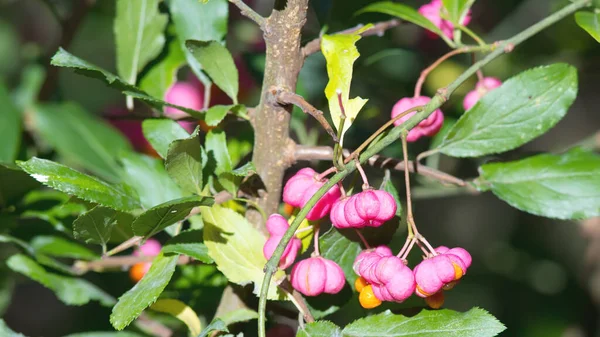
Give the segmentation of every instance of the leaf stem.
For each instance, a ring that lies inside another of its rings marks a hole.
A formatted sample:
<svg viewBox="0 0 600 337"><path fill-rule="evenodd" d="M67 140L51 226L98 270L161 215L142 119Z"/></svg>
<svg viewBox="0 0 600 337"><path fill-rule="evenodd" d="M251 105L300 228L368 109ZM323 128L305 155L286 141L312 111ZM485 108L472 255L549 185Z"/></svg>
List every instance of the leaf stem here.
<svg viewBox="0 0 600 337"><path fill-rule="evenodd" d="M399 126L394 127L388 134L370 148L363 152L359 158L359 162L365 162L372 156L380 152L386 147L396 141L401 134L410 130L440 107L457 88L480 69L506 52L510 52L517 45L528 39L549 26L580 9L591 4L591 0L578 0L554 13L509 39L498 44L497 48L482 59L474 64L450 84L443 91L439 91L424 108ZM285 233L271 257L265 266L265 273L261 287L258 312L259 336L264 337L265 333L267 295L272 277L277 269L277 265L285 248L308 213L320 198L332 187L355 170L355 166L347 163L344 171L340 171L332 177L313 195L299 212L296 218Z"/></svg>

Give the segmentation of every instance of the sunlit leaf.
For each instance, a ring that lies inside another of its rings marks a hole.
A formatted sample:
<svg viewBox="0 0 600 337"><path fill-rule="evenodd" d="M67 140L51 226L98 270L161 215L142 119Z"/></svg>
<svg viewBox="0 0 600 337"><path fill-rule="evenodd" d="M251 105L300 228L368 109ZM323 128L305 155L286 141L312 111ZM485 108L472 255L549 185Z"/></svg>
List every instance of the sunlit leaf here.
<svg viewBox="0 0 600 337"><path fill-rule="evenodd" d="M518 209L537 215L561 219L583 219L600 215L600 157L595 154L576 149L560 155L544 154L517 161L505 163L492 163L481 166L479 170L481 175L480 182L484 189L489 189L500 198Z"/></svg>
<svg viewBox="0 0 600 337"><path fill-rule="evenodd" d="M354 62L360 55L355 45L357 41L361 38L360 33L372 26L368 25L352 34L323 35L321 43L321 49L327 63L327 73L329 77L329 81L325 89L325 94L329 103L329 109L333 123L335 128L338 130L342 113L339 102L338 93L342 95L342 103L344 107L346 118L340 141L343 144L343 137L345 133L350 127L367 100L359 97L349 99Z"/></svg>
<svg viewBox="0 0 600 337"><path fill-rule="evenodd" d="M126 211L136 209L140 207L138 199L134 192L121 186L112 185L93 177L89 176L57 163L47 160L34 157L26 161L17 163L20 167L35 179L43 184L68 194L76 196L84 200L96 203L116 209Z"/></svg>
<svg viewBox="0 0 600 337"><path fill-rule="evenodd" d="M435 33L440 36L444 36L443 32L428 19L421 15L418 11L411 7L403 4L389 1L384 1L382 2L377 2L369 5L359 11L358 14L369 12L375 12L387 14L400 18L401 20L413 23Z"/></svg>
<svg viewBox="0 0 600 337"><path fill-rule="evenodd" d="M298 329L296 336L299 337L342 337L341 329L333 323L328 321L318 321L309 323L302 327Z"/></svg>
<svg viewBox="0 0 600 337"><path fill-rule="evenodd" d="M594 12L579 12L575 13L575 22L599 43L600 41L600 13Z"/></svg>
<svg viewBox="0 0 600 337"><path fill-rule="evenodd" d="M238 86L238 70L230 53L220 42L214 41L208 41L186 40L186 46L193 56L198 62L214 83L220 88L237 104Z"/></svg>
<svg viewBox="0 0 600 337"><path fill-rule="evenodd" d="M186 324L191 335L196 337L201 331L201 323L195 311L184 303L178 300L174 299L160 299L149 307L153 310L169 314L175 317L181 321Z"/></svg>
<svg viewBox="0 0 600 337"><path fill-rule="evenodd" d="M210 255L216 263L218 268L231 282L242 285L254 283L254 293L258 295L264 275L263 268L267 261L263 254L262 249L266 241L265 237L256 229L244 217L230 209L215 205L213 207L201 207L202 216L205 224L204 231L204 242L208 249ZM268 299L282 299L283 297L279 292L276 285L272 282L269 287ZM281 271L275 275L275 279L282 276Z"/></svg>
<svg viewBox="0 0 600 337"><path fill-rule="evenodd" d="M171 143L166 157L165 166L168 174L182 189L190 193L201 195L204 184L203 179L203 168L204 164L202 156L202 151L197 130L191 137L187 137L183 139L176 140Z"/></svg>
<svg viewBox="0 0 600 337"><path fill-rule="evenodd" d="M474 157L507 151L518 147L544 133L559 122L565 114L577 95L577 72L575 68L567 64L558 64L534 68L523 72L516 76L506 81L499 87L489 92L461 117L448 133L439 148L441 152L447 155L457 157Z"/></svg>
<svg viewBox="0 0 600 337"><path fill-rule="evenodd" d="M448 14L448 18L453 24L457 25L461 20L460 20L465 14L469 9L470 5L475 1L473 0L441 0Z"/></svg>

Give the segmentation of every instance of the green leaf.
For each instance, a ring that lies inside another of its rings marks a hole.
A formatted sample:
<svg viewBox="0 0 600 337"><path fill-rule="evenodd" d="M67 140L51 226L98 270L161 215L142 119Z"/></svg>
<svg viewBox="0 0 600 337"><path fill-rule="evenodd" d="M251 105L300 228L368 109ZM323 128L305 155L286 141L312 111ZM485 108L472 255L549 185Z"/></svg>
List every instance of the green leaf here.
<svg viewBox="0 0 600 337"><path fill-rule="evenodd" d="M577 91L577 70L570 65L558 63L553 65L534 68L523 72L503 83L502 86L489 92L461 117L448 133L440 147L440 152L450 156L459 157L474 157L503 152L514 149L544 133L561 120L576 97Z"/></svg>
<svg viewBox="0 0 600 337"><path fill-rule="evenodd" d="M21 80L18 86L14 90L12 94L16 106L22 111L31 108L36 102L43 84L46 77L46 68L40 64L34 63L26 64L21 71Z"/></svg>
<svg viewBox="0 0 600 337"><path fill-rule="evenodd" d="M51 65L69 68L73 68L76 72L88 77L99 79L104 81L108 85L121 91L128 91L142 93L144 93L134 85L127 83L122 79L108 71L94 65L73 55L60 47L56 54L51 58Z"/></svg>
<svg viewBox="0 0 600 337"><path fill-rule="evenodd" d="M204 222L204 243L208 248L209 254L216 263L219 270L227 277L229 281L237 284L244 285L251 283L255 283L254 293L259 294L264 274L263 269L267 261L264 256L262 250L266 240L262 233L257 230L241 215L230 209L215 205L211 207L205 207L201 209ZM283 299L283 295L279 293L275 283L270 281L268 299ZM277 272L274 279L283 276L282 272Z"/></svg>
<svg viewBox="0 0 600 337"><path fill-rule="evenodd" d="M177 36L180 42L188 63L193 72L206 84L210 84L209 80L202 72L202 67L194 57L190 51L185 47L185 41L188 40L211 41L209 40L221 41L224 37L227 31L228 7L228 1L224 0L214 0L204 3L193 0L173 0L169 2L170 10L177 34Z"/></svg>
<svg viewBox="0 0 600 337"><path fill-rule="evenodd" d="M211 332L215 331L226 332L230 332L228 331L226 323L222 320L218 318L214 318L211 322L201 333L198 337L208 337Z"/></svg>
<svg viewBox="0 0 600 337"><path fill-rule="evenodd" d="M216 165L215 174L219 175L218 174L226 172L230 172L232 169L232 165L227 146L227 141L225 132L218 130L210 130L206 136L205 144L205 148L209 155L213 155L216 161Z"/></svg>
<svg viewBox="0 0 600 337"><path fill-rule="evenodd" d="M245 177L257 173L256 168L252 162L247 162L247 163L240 167L230 172L234 175L236 176Z"/></svg>
<svg viewBox="0 0 600 337"><path fill-rule="evenodd" d="M35 179L45 185L71 195L74 195L82 199L116 209L126 211L136 209L140 207L138 199L133 192L122 187L109 184L96 178L84 174L62 165L48 160L34 157L25 162L20 161L16 163Z"/></svg>
<svg viewBox="0 0 600 337"><path fill-rule="evenodd" d="M103 248L103 252L105 252L107 243L111 242L111 238L116 237L119 241L123 241L133 235L130 228L133 221L133 216L127 213L119 212L112 209L100 206L99 205L80 215L73 223L73 231L74 237L87 243L93 243L100 244ZM125 233L117 234L124 229L128 229ZM117 233L112 233L115 228Z"/></svg>
<svg viewBox="0 0 600 337"><path fill-rule="evenodd" d="M121 170L117 162L118 155L124 151L131 151L131 146L125 137L118 131L103 121L87 112L80 106L74 103L68 102L67 103L38 105L33 109L34 125L44 140L54 147L65 160L72 162L92 172L112 181L118 181Z"/></svg>
<svg viewBox="0 0 600 337"><path fill-rule="evenodd" d="M161 112L165 106L171 107L187 113L191 116L199 120L204 120L204 113L200 111L178 105L169 103L151 96L143 92L137 92L125 90L123 93L129 96L140 100L144 102L153 107Z"/></svg>
<svg viewBox="0 0 600 337"><path fill-rule="evenodd" d="M150 61L158 56L162 49L165 43L164 31L168 21L168 16L160 13L158 9L159 0L140 0L136 1L122 0L118 0L116 7L116 14L114 22L114 29L116 46L117 70L118 74L128 83L134 85L136 84L138 74Z"/></svg>
<svg viewBox="0 0 600 337"><path fill-rule="evenodd" d="M214 41L208 41L186 40L185 45L215 84L220 88L237 104L238 86L238 72L232 56L228 50L220 42Z"/></svg>
<svg viewBox="0 0 600 337"><path fill-rule="evenodd" d="M318 321L309 323L302 327L298 329L296 336L299 337L342 337L341 331L340 327L329 321Z"/></svg>
<svg viewBox="0 0 600 337"><path fill-rule="evenodd" d="M481 182L485 187L489 187L494 194L514 207L533 214L560 219L582 219L600 215L600 157L595 154L576 149L560 155L544 154L513 162L486 164L480 167Z"/></svg>
<svg viewBox="0 0 600 337"><path fill-rule="evenodd" d="M147 119L143 121L142 126L144 136L156 151L162 158L166 158L169 146L172 142L179 139L188 138L189 136L188 132L176 122L170 119Z"/></svg>
<svg viewBox="0 0 600 337"><path fill-rule="evenodd" d="M444 36L443 32L429 20L420 14L418 11L411 7L400 3L394 3L390 1L384 1L382 2L378 2L371 4L360 10L357 14L360 14L368 12L374 12L388 14L399 18L404 21L407 21L422 27L440 36Z"/></svg>
<svg viewBox="0 0 600 337"><path fill-rule="evenodd" d="M203 242L202 230L189 230L183 232L169 240L165 245L162 250L165 255L174 254L180 254L189 256L202 262L208 264L215 263L208 253L208 249Z"/></svg>
<svg viewBox="0 0 600 337"><path fill-rule="evenodd" d="M344 272L346 279L350 285L354 285L357 277L353 269L353 264L356 258L362 249L359 243L350 240L335 228L332 228L320 237L319 240L320 251L322 256L335 262L341 267Z"/></svg>
<svg viewBox="0 0 600 337"><path fill-rule="evenodd" d="M341 114L341 110L339 102L338 93L342 95L342 102L344 107L346 118L340 140L340 145L342 145L345 132L349 129L360 111L368 100L358 97L351 99L349 98L354 62L360 55L355 45L361 37L360 33L372 26L368 25L352 34L323 35L321 43L321 49L327 64L327 72L329 81L325 89L325 94L328 100L331 117L335 128L339 129Z"/></svg>
<svg viewBox="0 0 600 337"><path fill-rule="evenodd" d="M55 236L36 236L30 243L36 253L38 253L61 258L67 258L87 260L91 260L99 258L98 255L87 248L63 238Z"/></svg>
<svg viewBox="0 0 600 337"><path fill-rule="evenodd" d="M258 313L256 311L245 308L240 309L232 310L218 317L220 319L228 326L233 324L247 321L259 318L258 317Z"/></svg>
<svg viewBox="0 0 600 337"><path fill-rule="evenodd" d="M462 18L469 9L474 1L468 0L441 0L444 6L448 13L448 18L454 25L458 25Z"/></svg>
<svg viewBox="0 0 600 337"><path fill-rule="evenodd" d="M71 334L64 337L143 337L143 336L136 333L125 331L122 331L118 332L86 332Z"/></svg>
<svg viewBox="0 0 600 337"><path fill-rule="evenodd" d="M168 46L168 53L159 63L152 67L144 77L140 80L140 88L149 94L151 96L163 100L168 89L176 82L178 70L185 64L185 56L180 47L180 43L177 39L173 39Z"/></svg>
<svg viewBox="0 0 600 337"><path fill-rule="evenodd" d="M87 303L92 300L98 301L105 306L112 306L116 301L109 295L94 285L85 280L77 278L67 277L47 272L44 268L28 257L21 254L17 254L10 257L6 262L7 266L14 271L22 274L43 285L54 292L59 299L64 303L68 305L82 305Z"/></svg>
<svg viewBox="0 0 600 337"><path fill-rule="evenodd" d="M174 299L161 299L156 302L150 306L152 310L170 314L178 319L183 322L187 326L189 331L192 336L196 336L201 333L201 323L195 311L184 303L178 300Z"/></svg>
<svg viewBox="0 0 600 337"><path fill-rule="evenodd" d="M345 327L342 332L345 337L361 336L359 337L404 336L435 337L493 337L505 330L504 325L484 310L479 308L474 308L465 313L461 313L445 309L432 311L424 310L412 317L407 317L400 315L395 315L388 311L357 320Z"/></svg>
<svg viewBox="0 0 600 337"><path fill-rule="evenodd" d="M136 190L140 198L141 203L143 207L148 208L167 202L171 200L183 197L182 191L168 175L161 160L135 153L127 153L122 155L121 160L124 167L124 172L123 181Z"/></svg>
<svg viewBox="0 0 600 337"><path fill-rule="evenodd" d="M21 141L21 114L15 105L10 96L7 88L1 80L0 82L0 105L2 108L2 113L0 113L0 145L0 162L11 163L15 160L18 152Z"/></svg>
<svg viewBox="0 0 600 337"><path fill-rule="evenodd" d="M10 329L6 324L3 319L0 319L0 336L9 337L27 337L20 333L17 333Z"/></svg>
<svg viewBox="0 0 600 337"><path fill-rule="evenodd" d="M383 180L381 185L379 188L380 190L384 190L392 195L395 201L397 208L395 216L399 217L403 216L402 215L402 206L398 192L396 188L393 184L391 180L390 173L389 169L386 169L385 172L384 180Z"/></svg>
<svg viewBox="0 0 600 337"><path fill-rule="evenodd" d="M216 126L224 119L228 112L242 106L236 105L215 105L208 109L205 116L205 121L208 126Z"/></svg>
<svg viewBox="0 0 600 337"><path fill-rule="evenodd" d="M185 191L201 195L204 184L203 181L203 168L204 164L202 156L202 151L197 130L191 137L173 141L169 147L165 163L166 170L170 177Z"/></svg>
<svg viewBox="0 0 600 337"><path fill-rule="evenodd" d="M6 165L0 164L0 209L16 203L30 191L37 188L41 185L34 179L15 165Z"/></svg>
<svg viewBox="0 0 600 337"><path fill-rule="evenodd" d="M147 238L151 237L169 226L186 218L194 207L203 206L211 206L215 200L210 197L201 197L193 196L172 200L153 207L147 210L133 221L132 228L135 235Z"/></svg>
<svg viewBox="0 0 600 337"><path fill-rule="evenodd" d="M139 282L132 288L119 298L118 303L114 306L110 317L110 321L113 327L117 330L122 330L141 314L142 311L156 301L158 297L163 291L169 282L175 270L179 256L177 255L166 257L160 254L153 261L149 270Z"/></svg>
<svg viewBox="0 0 600 337"><path fill-rule="evenodd" d="M574 14L576 23L598 42L600 42L600 13L592 12L578 12Z"/></svg>

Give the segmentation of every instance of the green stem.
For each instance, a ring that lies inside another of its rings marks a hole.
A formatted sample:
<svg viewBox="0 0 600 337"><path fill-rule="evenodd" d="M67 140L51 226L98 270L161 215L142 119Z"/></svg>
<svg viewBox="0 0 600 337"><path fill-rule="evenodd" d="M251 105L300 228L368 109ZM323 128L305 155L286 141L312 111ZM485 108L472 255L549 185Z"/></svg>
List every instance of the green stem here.
<svg viewBox="0 0 600 337"><path fill-rule="evenodd" d="M482 47L486 46L486 43L476 34L471 30L465 26L463 25L458 25L458 27L457 28L464 32L468 35L474 40L475 40L478 45Z"/></svg>
<svg viewBox="0 0 600 337"><path fill-rule="evenodd" d="M359 161L363 163L399 138L403 132L407 132L431 114L444 103L453 92L478 70L506 52L510 51L517 45L528 39L547 27L580 9L591 4L591 0L578 0L556 12L511 38L499 44L498 48L479 61L474 64L455 80L445 88L440 90L424 108L402 124L393 128L387 135L360 155ZM277 266L285 248L308 213L322 196L332 187L356 169L355 163L347 163L343 171L338 172L317 191L300 211L284 235L273 254L265 266L265 273L261 288L259 303L259 331L263 332L260 337L264 337L266 317L266 307L268 290L273 275L277 269Z"/></svg>

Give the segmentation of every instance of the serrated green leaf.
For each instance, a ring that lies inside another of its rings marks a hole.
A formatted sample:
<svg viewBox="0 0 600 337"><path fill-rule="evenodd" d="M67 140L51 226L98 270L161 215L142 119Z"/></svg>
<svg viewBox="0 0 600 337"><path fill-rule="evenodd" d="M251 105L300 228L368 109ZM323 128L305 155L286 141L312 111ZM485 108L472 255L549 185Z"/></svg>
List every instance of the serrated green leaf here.
<svg viewBox="0 0 600 337"><path fill-rule="evenodd" d="M600 13L592 12L578 12L574 14L576 23L598 42L600 42Z"/></svg>
<svg viewBox="0 0 600 337"><path fill-rule="evenodd" d="M442 0L443 5L446 10L448 14L448 18L454 25L458 25L461 20L460 20L465 14L468 11L474 0Z"/></svg>
<svg viewBox="0 0 600 337"><path fill-rule="evenodd" d="M165 255L176 254L180 254L189 256L202 262L207 264L214 263L208 252L208 249L203 242L202 230L189 230L183 232L169 240L165 245L162 250Z"/></svg>
<svg viewBox="0 0 600 337"><path fill-rule="evenodd" d="M158 8L159 0L140 0L136 1L122 0L118 0L116 6L116 14L113 27L115 35L117 63L117 73L129 84L135 85L137 81L137 75L150 61L158 56L162 49L165 43L164 31L168 21L168 16L159 12Z"/></svg>
<svg viewBox="0 0 600 337"><path fill-rule="evenodd" d="M240 309L232 310L218 317L220 319L228 326L236 323L243 322L259 318L258 317L258 313L253 310L245 308Z"/></svg>
<svg viewBox="0 0 600 337"><path fill-rule="evenodd" d="M125 331L121 331L119 332L86 332L71 334L64 337L145 337L141 335L136 333Z"/></svg>
<svg viewBox="0 0 600 337"><path fill-rule="evenodd" d="M190 137L187 131L176 122L170 119L148 119L143 121L142 126L144 136L156 151L162 158L166 158L167 156L169 145L176 140Z"/></svg>
<svg viewBox="0 0 600 337"><path fill-rule="evenodd" d="M109 184L96 178L89 176L57 163L47 160L34 157L27 161L17 163L21 168L35 179L45 185L56 189L70 195L74 195L82 199L116 209L125 211L137 209L140 205L137 196L131 191L122 187Z"/></svg>
<svg viewBox="0 0 600 337"><path fill-rule="evenodd" d="M7 337L26 337L26 336L20 333L17 333L10 329L6 324L3 319L0 318L0 336Z"/></svg>
<svg viewBox="0 0 600 337"><path fill-rule="evenodd" d="M567 64L558 64L534 68L523 72L505 82L499 87L489 92L461 117L448 133L438 150L444 154L456 157L474 157L503 152L514 149L544 133L560 121L565 114L577 95L577 72L575 68Z"/></svg>
<svg viewBox="0 0 600 337"><path fill-rule="evenodd" d="M87 248L63 238L55 236L36 236L30 243L31 247L38 253L56 257L89 260L97 259L99 256Z"/></svg>
<svg viewBox="0 0 600 337"><path fill-rule="evenodd" d="M198 337L204 337L208 336L211 332L215 331L226 332L230 332L228 331L226 323L222 320L218 318L214 318L211 322L201 333Z"/></svg>
<svg viewBox="0 0 600 337"><path fill-rule="evenodd" d="M233 100L236 105L238 101L237 97L239 88L238 70L230 53L220 42L211 41L185 40L185 45L214 83L220 88Z"/></svg>
<svg viewBox="0 0 600 337"><path fill-rule="evenodd" d="M424 310L412 317L407 317L400 315L395 315L388 311L357 320L345 327L342 332L344 337L374 337L387 336L391 337L400 336L441 337L493 337L505 330L504 325L484 310L479 308L474 308L465 313L461 313L445 309L432 311Z"/></svg>
<svg viewBox="0 0 600 337"><path fill-rule="evenodd" d="M206 110L205 121L208 126L216 126L224 119L228 112L239 106L240 105L215 105Z"/></svg>
<svg viewBox="0 0 600 337"><path fill-rule="evenodd" d="M131 227L133 220L133 216L127 213L119 212L112 209L100 206L99 205L80 215L73 223L73 231L74 237L87 243L93 243L100 244L103 248L104 253L106 250L106 244L114 240L113 235L122 241L132 236ZM117 233L124 230L129 229L120 235ZM113 232L114 229L116 233L116 236Z"/></svg>
<svg viewBox="0 0 600 337"><path fill-rule="evenodd" d="M194 207L203 206L211 206L215 200L210 197L195 197L187 197L173 200L160 204L149 209L136 218L132 224L132 228L135 235L147 238L151 237L169 226L186 218Z"/></svg>
<svg viewBox="0 0 600 337"><path fill-rule="evenodd" d="M183 197L183 192L168 175L161 160L147 156L135 153L126 153L121 156L121 161L124 167L123 181L134 189L138 194L143 207L148 208L179 198Z"/></svg>
<svg viewBox="0 0 600 337"><path fill-rule="evenodd" d="M361 38L360 33L365 30L371 27L371 25L367 25L360 30L352 34L323 35L321 42L321 49L327 64L327 72L329 81L325 89L325 94L328 100L331 117L335 128L338 130L341 118L341 110L339 102L338 93L342 95L342 103L344 107L346 118L340 140L340 145L343 144L344 135L356 118L361 109L368 100L358 97L351 99L349 98L354 62L360 55L355 45L357 41Z"/></svg>
<svg viewBox="0 0 600 337"><path fill-rule="evenodd" d="M63 276L47 272L44 268L28 257L21 254L17 254L10 257L6 262L7 266L14 271L22 274L43 285L54 292L61 301L68 305L83 305L93 300L98 301L105 306L111 306L116 302L111 296L87 281L82 279Z"/></svg>
<svg viewBox="0 0 600 337"><path fill-rule="evenodd" d="M357 277L353 269L353 264L356 258L362 249L358 242L352 241L343 235L335 228L332 228L320 237L319 240L320 251L322 256L335 262L341 267L344 272L346 279L350 285L353 285Z"/></svg>
<svg viewBox="0 0 600 337"><path fill-rule="evenodd" d="M113 327L117 330L122 330L141 314L142 311L156 301L158 297L163 291L169 282L175 270L179 256L177 255L167 257L160 254L153 261L149 270L139 282L132 288L119 298L118 303L114 306L110 317L110 321Z"/></svg>
<svg viewBox="0 0 600 337"><path fill-rule="evenodd" d="M360 14L368 12L374 12L388 14L399 18L404 21L407 21L422 27L444 38L445 36L442 31L429 20L420 14L418 11L411 7L400 3L396 3L389 1L384 1L382 2L378 2L371 4L360 10L357 14Z"/></svg>
<svg viewBox="0 0 600 337"><path fill-rule="evenodd" d="M173 39L168 46L168 53L159 63L152 67L144 77L140 80L140 88L151 96L163 100L167 91L177 80L177 72L185 63L185 56L180 47L180 43L177 39Z"/></svg>
<svg viewBox="0 0 600 337"><path fill-rule="evenodd" d="M132 150L131 146L123 135L103 121L87 112L81 106L67 101L66 103L37 105L33 110L33 125L39 132L43 139L56 149L58 153L68 161L112 181L119 181L121 169L117 163L117 158L121 152Z"/></svg>
<svg viewBox="0 0 600 337"><path fill-rule="evenodd" d="M201 195L204 184L203 179L203 169L204 165L198 132L196 131L191 137L174 141L170 144L165 163L166 170L170 177L185 191Z"/></svg>
<svg viewBox="0 0 600 337"><path fill-rule="evenodd" d="M488 185L494 194L514 207L533 214L560 219L582 219L600 215L600 157L595 154L576 149L560 155L544 154L513 162L485 164L479 168L483 184Z"/></svg>
<svg viewBox="0 0 600 337"><path fill-rule="evenodd" d="M267 239L241 215L230 209L215 205L211 207L202 207L202 216L205 224L204 231L204 242L208 249L210 255L216 263L218 268L231 282L242 285L254 283L254 293L258 295L264 275L263 268L267 261L263 254L262 249ZM284 297L278 290L277 286L271 281L268 295L268 299L283 299ZM275 279L282 276L281 271L275 275Z"/></svg>
<svg viewBox="0 0 600 337"><path fill-rule="evenodd" d="M302 327L298 329L296 336L299 337L342 337L341 328L329 321L317 321L315 322L309 323Z"/></svg>
<svg viewBox="0 0 600 337"><path fill-rule="evenodd" d="M143 93L141 90L134 85L128 83L114 74L106 70L96 66L71 54L62 48L61 47L51 59L51 65L61 67L72 68L76 72L88 77L99 79L103 81L109 86L121 91L127 91Z"/></svg>
<svg viewBox="0 0 600 337"><path fill-rule="evenodd" d="M187 62L192 70L205 85L210 83L207 77L202 72L202 67L187 48L185 46L185 41L188 40L211 41L209 40L221 41L224 37L227 31L228 7L228 1L224 0L215 0L203 3L193 0L173 0L169 2L170 10L177 34L177 36L181 44L181 48L184 52Z"/></svg>
<svg viewBox="0 0 600 337"><path fill-rule="evenodd" d="M236 169L231 171L231 174L236 175L234 176L245 177L257 173L256 169L253 163L251 162L247 162L247 163L240 167Z"/></svg>
<svg viewBox="0 0 600 337"><path fill-rule="evenodd" d="M10 96L7 88L1 80L0 82L0 105L2 108L2 113L0 113L0 145L0 163L11 163L15 160L21 141L21 116L20 112L15 105Z"/></svg>
<svg viewBox="0 0 600 337"><path fill-rule="evenodd" d="M178 300L174 299L160 299L150 306L151 309L157 311L170 314L178 319L183 322L187 326L189 331L192 336L196 336L201 333L201 323L195 311L184 303Z"/></svg>

